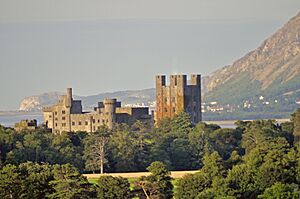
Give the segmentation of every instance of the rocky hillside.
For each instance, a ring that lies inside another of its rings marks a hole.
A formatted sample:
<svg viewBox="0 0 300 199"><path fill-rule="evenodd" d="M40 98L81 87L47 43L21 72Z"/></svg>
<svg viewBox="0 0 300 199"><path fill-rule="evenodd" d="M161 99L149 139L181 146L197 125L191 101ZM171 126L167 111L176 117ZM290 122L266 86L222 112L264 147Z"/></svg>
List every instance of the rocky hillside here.
<svg viewBox="0 0 300 199"><path fill-rule="evenodd" d="M92 110L97 104L97 102L101 101L106 98L116 98L121 101L122 101L123 105L130 106L148 106L153 107L155 99L155 89L143 89L145 90L127 91L121 91L109 93L102 93L97 95L82 97L84 96L73 96L74 99L82 100L82 103L85 110ZM44 94L27 97L21 101L19 111L37 111L42 110L42 107L52 105L56 103L59 99L59 97L64 94L61 92L53 92L49 93L44 93Z"/></svg>
<svg viewBox="0 0 300 199"><path fill-rule="evenodd" d="M274 98L285 95L287 93L298 93L299 97L300 81L300 12L274 34L263 42L260 47L249 53L232 64L216 71L204 78L203 83L204 83L205 99L209 101L218 101L223 103L240 102L244 100L248 100L258 95L272 96Z"/></svg>
<svg viewBox="0 0 300 199"><path fill-rule="evenodd" d="M30 96L23 99L20 104L19 110L22 111L35 111L42 110L43 107L46 106L56 103L58 100L60 95L62 95L62 92L48 92L50 93L46 93L38 95Z"/></svg>

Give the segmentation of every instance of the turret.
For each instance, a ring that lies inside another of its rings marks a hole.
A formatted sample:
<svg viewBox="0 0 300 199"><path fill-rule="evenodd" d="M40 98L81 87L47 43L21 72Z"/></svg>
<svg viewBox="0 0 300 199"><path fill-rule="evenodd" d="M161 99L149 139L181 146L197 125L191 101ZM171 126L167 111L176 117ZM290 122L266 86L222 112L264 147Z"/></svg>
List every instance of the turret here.
<svg viewBox="0 0 300 199"><path fill-rule="evenodd" d="M104 112L106 120L106 124L108 127L108 128L112 129L113 125L116 121L116 104L117 100L115 99L106 99L103 101L104 107Z"/></svg>
<svg viewBox="0 0 300 199"><path fill-rule="evenodd" d="M66 102L66 107L71 107L72 105L72 88L67 88L67 93L66 97L67 95Z"/></svg>

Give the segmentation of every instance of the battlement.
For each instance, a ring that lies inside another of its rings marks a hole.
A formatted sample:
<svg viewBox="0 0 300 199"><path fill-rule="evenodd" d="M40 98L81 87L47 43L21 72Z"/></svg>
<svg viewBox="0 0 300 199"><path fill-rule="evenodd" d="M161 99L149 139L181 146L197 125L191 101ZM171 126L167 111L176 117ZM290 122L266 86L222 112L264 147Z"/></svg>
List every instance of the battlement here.
<svg viewBox="0 0 300 199"><path fill-rule="evenodd" d="M169 78L169 85L166 85L166 76L164 75L157 75L156 78L156 87L177 86L183 86L181 87L190 86L197 86L201 85L201 75L199 74L191 74L190 76L190 80L188 84L187 75L183 74L178 74L180 75L170 75Z"/></svg>

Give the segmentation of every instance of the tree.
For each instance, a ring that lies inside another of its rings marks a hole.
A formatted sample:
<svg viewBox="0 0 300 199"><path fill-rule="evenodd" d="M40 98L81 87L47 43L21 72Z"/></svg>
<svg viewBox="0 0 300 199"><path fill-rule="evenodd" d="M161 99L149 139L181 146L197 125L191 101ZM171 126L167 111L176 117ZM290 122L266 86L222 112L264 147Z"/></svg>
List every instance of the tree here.
<svg viewBox="0 0 300 199"><path fill-rule="evenodd" d="M65 164L70 163L75 166L80 170L82 171L84 166L84 163L82 158L83 154L83 143L79 142L80 138L81 137L78 137L80 134L77 135L73 133L65 133L67 132L60 134L52 135L51 141L51 145L49 148L46 161L52 164Z"/></svg>
<svg viewBox="0 0 300 199"><path fill-rule="evenodd" d="M296 199L300 198L300 194L299 187L296 185L290 185L284 184L280 182L277 182L269 188L266 189L263 194L259 195L258 198L263 199Z"/></svg>
<svg viewBox="0 0 300 199"><path fill-rule="evenodd" d="M300 109L299 107L293 115L293 118L292 118L294 125L294 133L293 133L295 138L294 139L295 144L296 142L300 141Z"/></svg>
<svg viewBox="0 0 300 199"><path fill-rule="evenodd" d="M192 151L189 145L189 141L186 139L180 138L176 138L178 139L174 139L170 146L170 156L172 164L172 169L177 170L185 170L192 169L196 163L194 163L196 160L193 161L192 155L191 151Z"/></svg>
<svg viewBox="0 0 300 199"><path fill-rule="evenodd" d="M132 171L136 170L135 159L137 150L135 149L138 147L131 133L126 131L119 131L113 133L109 142L110 160L110 165L117 171L123 172L128 171Z"/></svg>
<svg viewBox="0 0 300 199"><path fill-rule="evenodd" d="M185 112L182 112L177 115L171 120L171 128L172 132L176 133L181 137L187 137L185 136L189 133L193 126L191 122L190 116L189 114Z"/></svg>
<svg viewBox="0 0 300 199"><path fill-rule="evenodd" d="M274 138L280 136L278 129L272 120L256 120L258 121L254 121L246 126L245 129L242 140L242 146L245 150L247 154L248 153L258 145L263 142L271 138Z"/></svg>
<svg viewBox="0 0 300 199"><path fill-rule="evenodd" d="M193 164L195 165L194 168L198 167L199 169L202 164L200 160L202 159L205 153L212 153L213 151L213 144L210 139L209 136L212 132L221 128L217 125L213 124L208 124L201 122L200 122L192 129L188 135L189 144L191 149L191 157L196 160Z"/></svg>
<svg viewBox="0 0 300 199"><path fill-rule="evenodd" d="M216 151L211 154L206 154L204 157L203 161L204 165L202 169L200 170L202 171L207 175L208 179L212 182L213 178L216 177L221 176L225 176L226 174L226 172L223 159L221 157L218 153L217 151Z"/></svg>
<svg viewBox="0 0 300 199"><path fill-rule="evenodd" d="M101 176L98 181L97 191L98 193L98 198L107 199L125 199L130 198L130 185L127 179L120 177L105 176Z"/></svg>
<svg viewBox="0 0 300 199"><path fill-rule="evenodd" d="M182 178L178 180L176 196L176 198L185 199L196 198L199 193L203 191L207 188L210 187L211 182L209 180L206 174L202 171L199 172L195 174L188 174L186 175Z"/></svg>
<svg viewBox="0 0 300 199"><path fill-rule="evenodd" d="M54 180L50 182L50 185L54 187L55 192L47 196L50 198L72 199L81 198L96 198L97 194L94 186L88 182L86 178L81 175L80 174L75 167L74 167L69 164L64 164L66 165L54 165L53 168Z"/></svg>
<svg viewBox="0 0 300 199"><path fill-rule="evenodd" d="M202 169L197 173L184 176L183 178L178 181L178 185L177 190L176 197L179 198L187 199L191 198L195 198L199 195L198 194L212 187L212 182L217 178L221 178L225 176L225 169L223 164L224 164L222 159L219 155L216 151L211 154L206 154L203 161L204 165Z"/></svg>
<svg viewBox="0 0 300 199"><path fill-rule="evenodd" d="M86 164L86 169L88 169L94 171L100 169L100 173L103 174L104 172L104 165L106 162L105 155L106 157L106 152L107 144L110 138L110 134L108 130L109 129L103 128L87 137L85 141L85 146L84 157L86 161L85 166Z"/></svg>
<svg viewBox="0 0 300 199"><path fill-rule="evenodd" d="M55 191L54 190L50 184L50 183L53 179L52 167L50 165L46 164L42 164L42 165L36 163L30 162L26 162L28 163L23 163L19 165L19 171L22 176L22 198L46 198L47 195L51 194Z"/></svg>
<svg viewBox="0 0 300 199"><path fill-rule="evenodd" d="M241 131L233 129L225 128L221 129L218 129L209 134L210 142L214 144L213 145L214 148L221 156L225 160L229 158L231 154L234 150L239 151L240 151L239 145L240 145L241 140L242 136Z"/></svg>
<svg viewBox="0 0 300 199"><path fill-rule="evenodd" d="M18 169L16 166L10 164L5 166L0 170L0 198L6 199L10 199L19 198L19 197L22 193L22 179Z"/></svg>
<svg viewBox="0 0 300 199"><path fill-rule="evenodd" d="M171 182L170 172L165 165L161 162L156 161L156 162L151 163L151 165L146 169L151 172L151 175L150 175L146 177L141 177L137 183L136 184L137 188L143 189L142 190L146 197L148 199L156 198L167 199L173 198L173 186Z"/></svg>
<svg viewBox="0 0 300 199"><path fill-rule="evenodd" d="M136 146L136 150L134 159L136 167L138 171L145 171L147 167L151 164L151 155L150 151L151 147L151 143L149 142L150 138L150 135L151 127L148 123L142 122L138 119L131 127L131 134L134 139L134 145Z"/></svg>
<svg viewBox="0 0 300 199"><path fill-rule="evenodd" d="M253 176L255 176L256 170L252 167L249 165L245 164L241 164L239 165L233 166L232 170L229 171L224 183L227 188L227 192L226 194L230 196L235 196L239 198L255 198L257 194L257 189Z"/></svg>

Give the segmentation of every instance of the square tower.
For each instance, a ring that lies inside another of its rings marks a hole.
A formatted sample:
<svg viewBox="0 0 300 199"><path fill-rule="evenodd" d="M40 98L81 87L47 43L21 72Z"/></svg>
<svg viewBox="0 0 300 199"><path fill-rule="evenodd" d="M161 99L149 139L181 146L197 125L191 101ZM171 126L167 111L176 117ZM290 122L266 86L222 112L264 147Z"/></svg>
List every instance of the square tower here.
<svg viewBox="0 0 300 199"><path fill-rule="evenodd" d="M184 111L189 114L193 123L197 123L202 121L201 98L201 75L197 74L192 74L188 85L187 80L187 76L181 74L179 75L170 75L169 80L170 84L166 86L166 79L164 75L160 75L156 76L156 104L155 121L157 124L161 120L165 118L172 118L176 115Z"/></svg>

